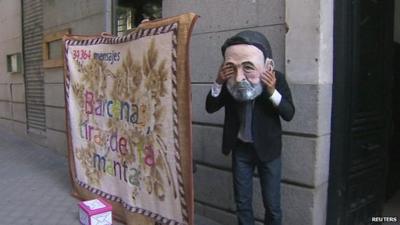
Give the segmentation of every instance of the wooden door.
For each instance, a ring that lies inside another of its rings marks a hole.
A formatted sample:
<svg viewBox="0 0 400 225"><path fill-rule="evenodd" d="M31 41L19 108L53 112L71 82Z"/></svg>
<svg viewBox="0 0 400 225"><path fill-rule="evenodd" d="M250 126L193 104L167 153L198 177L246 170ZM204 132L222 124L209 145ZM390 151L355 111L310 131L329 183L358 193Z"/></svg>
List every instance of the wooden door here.
<svg viewBox="0 0 400 225"><path fill-rule="evenodd" d="M391 63L391 50L393 26L393 0L337 0L335 4L334 71L333 98L331 151L330 175L327 225L350 225L377 224L372 221L372 217L381 215L384 199L388 138L390 130L391 107L390 100L392 72Z"/></svg>

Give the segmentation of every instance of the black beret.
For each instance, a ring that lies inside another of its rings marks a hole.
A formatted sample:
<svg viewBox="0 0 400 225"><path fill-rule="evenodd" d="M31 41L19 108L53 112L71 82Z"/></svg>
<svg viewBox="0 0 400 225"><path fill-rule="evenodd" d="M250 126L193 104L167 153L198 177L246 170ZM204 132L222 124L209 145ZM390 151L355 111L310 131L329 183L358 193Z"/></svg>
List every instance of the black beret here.
<svg viewBox="0 0 400 225"><path fill-rule="evenodd" d="M221 48L222 53L223 57L225 54L225 50L230 46L240 44L245 44L252 45L256 47L262 51L264 55L264 58L271 58L272 60L272 53L270 45L267 39L262 33L255 31L246 30L241 32L240 32L233 36L227 39L224 43Z"/></svg>

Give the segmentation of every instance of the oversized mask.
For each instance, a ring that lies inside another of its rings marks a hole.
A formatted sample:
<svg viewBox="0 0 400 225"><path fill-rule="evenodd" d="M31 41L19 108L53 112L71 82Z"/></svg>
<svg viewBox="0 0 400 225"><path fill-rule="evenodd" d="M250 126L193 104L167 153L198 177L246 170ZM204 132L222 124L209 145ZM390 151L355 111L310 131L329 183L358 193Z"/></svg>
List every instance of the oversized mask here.
<svg viewBox="0 0 400 225"><path fill-rule="evenodd" d="M234 70L234 74L227 82L227 88L229 92L233 97L236 101L242 102L249 101L254 99L262 93L263 88L260 79L261 74L267 69L267 66L270 66L270 59L264 60L264 56L262 51L258 48L253 45L245 44L235 44L237 45L232 45L226 48L224 58L224 64L231 66Z"/></svg>

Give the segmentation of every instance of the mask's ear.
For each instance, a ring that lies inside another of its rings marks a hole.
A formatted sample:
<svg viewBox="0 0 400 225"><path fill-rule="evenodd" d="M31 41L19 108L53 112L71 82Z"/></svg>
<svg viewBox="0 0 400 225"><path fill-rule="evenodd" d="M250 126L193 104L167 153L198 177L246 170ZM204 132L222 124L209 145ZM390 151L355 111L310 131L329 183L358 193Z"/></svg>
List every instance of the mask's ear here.
<svg viewBox="0 0 400 225"><path fill-rule="evenodd" d="M273 71L274 69L275 64L273 60L273 59L267 57L265 61L265 69L268 71Z"/></svg>

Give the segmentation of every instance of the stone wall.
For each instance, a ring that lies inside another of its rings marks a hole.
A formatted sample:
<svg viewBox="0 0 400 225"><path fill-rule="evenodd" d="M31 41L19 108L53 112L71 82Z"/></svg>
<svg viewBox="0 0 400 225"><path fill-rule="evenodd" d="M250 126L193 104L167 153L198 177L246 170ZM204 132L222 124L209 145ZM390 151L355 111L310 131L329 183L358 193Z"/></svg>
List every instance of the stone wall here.
<svg viewBox="0 0 400 225"><path fill-rule="evenodd" d="M282 199L284 215L283 224L310 225L325 225L327 187L329 163L332 66L333 1L304 1L290 0L286 1L274 0L231 0L211 1L163 0L163 16L167 17L191 11L201 15L193 32L190 53L192 82L193 114L193 148L196 165L195 180L195 193L196 213L209 217L223 224L236 224L231 172L231 158L222 155L221 150L223 115L223 110L214 114L207 114L205 110L205 99L222 60L220 48L225 39L242 30L247 29L257 30L265 34L270 41L277 70L285 72L291 89L296 107L295 119L289 123L284 122ZM255 175L254 180L255 193L254 198L255 217L260 225L264 217L259 184L259 178ZM286 22L290 30L286 34Z"/></svg>
<svg viewBox="0 0 400 225"><path fill-rule="evenodd" d="M286 70L288 78L293 82L292 90L295 97L297 112L295 119L290 124L285 124L284 129L287 133L290 140L285 142L287 148L283 155L284 164L284 182L290 183L290 194L298 200L303 195L298 188L310 194L311 204L304 204L301 208L304 212L296 214L297 209L291 206L290 201L286 203L286 224L310 224L321 225L325 224L326 216L327 193L329 173L332 91L333 69L333 0L324 1L320 0L302 1L286 0L286 20L289 27L289 31L286 36Z"/></svg>
<svg viewBox="0 0 400 225"><path fill-rule="evenodd" d="M22 73L11 73L7 72L7 62L6 57L8 54L21 53L22 49L21 22L21 10L20 1L0 1L0 7L1 11L0 16L0 22L2 31L0 33L0 126L10 130L12 130L22 136L24 136L26 132L25 98L24 83L24 79Z"/></svg>
<svg viewBox="0 0 400 225"><path fill-rule="evenodd" d="M71 34L88 35L98 34L106 30L105 25L105 19L106 15L105 11L105 1L93 0L74 0L70 1L48 0L43 0L43 18L44 34L52 33L66 29L70 29ZM46 105L46 126L47 146L63 154L67 154L67 146L65 120L64 80L62 67L58 68L44 69L45 107ZM61 50L61 45L49 50L56 52Z"/></svg>

